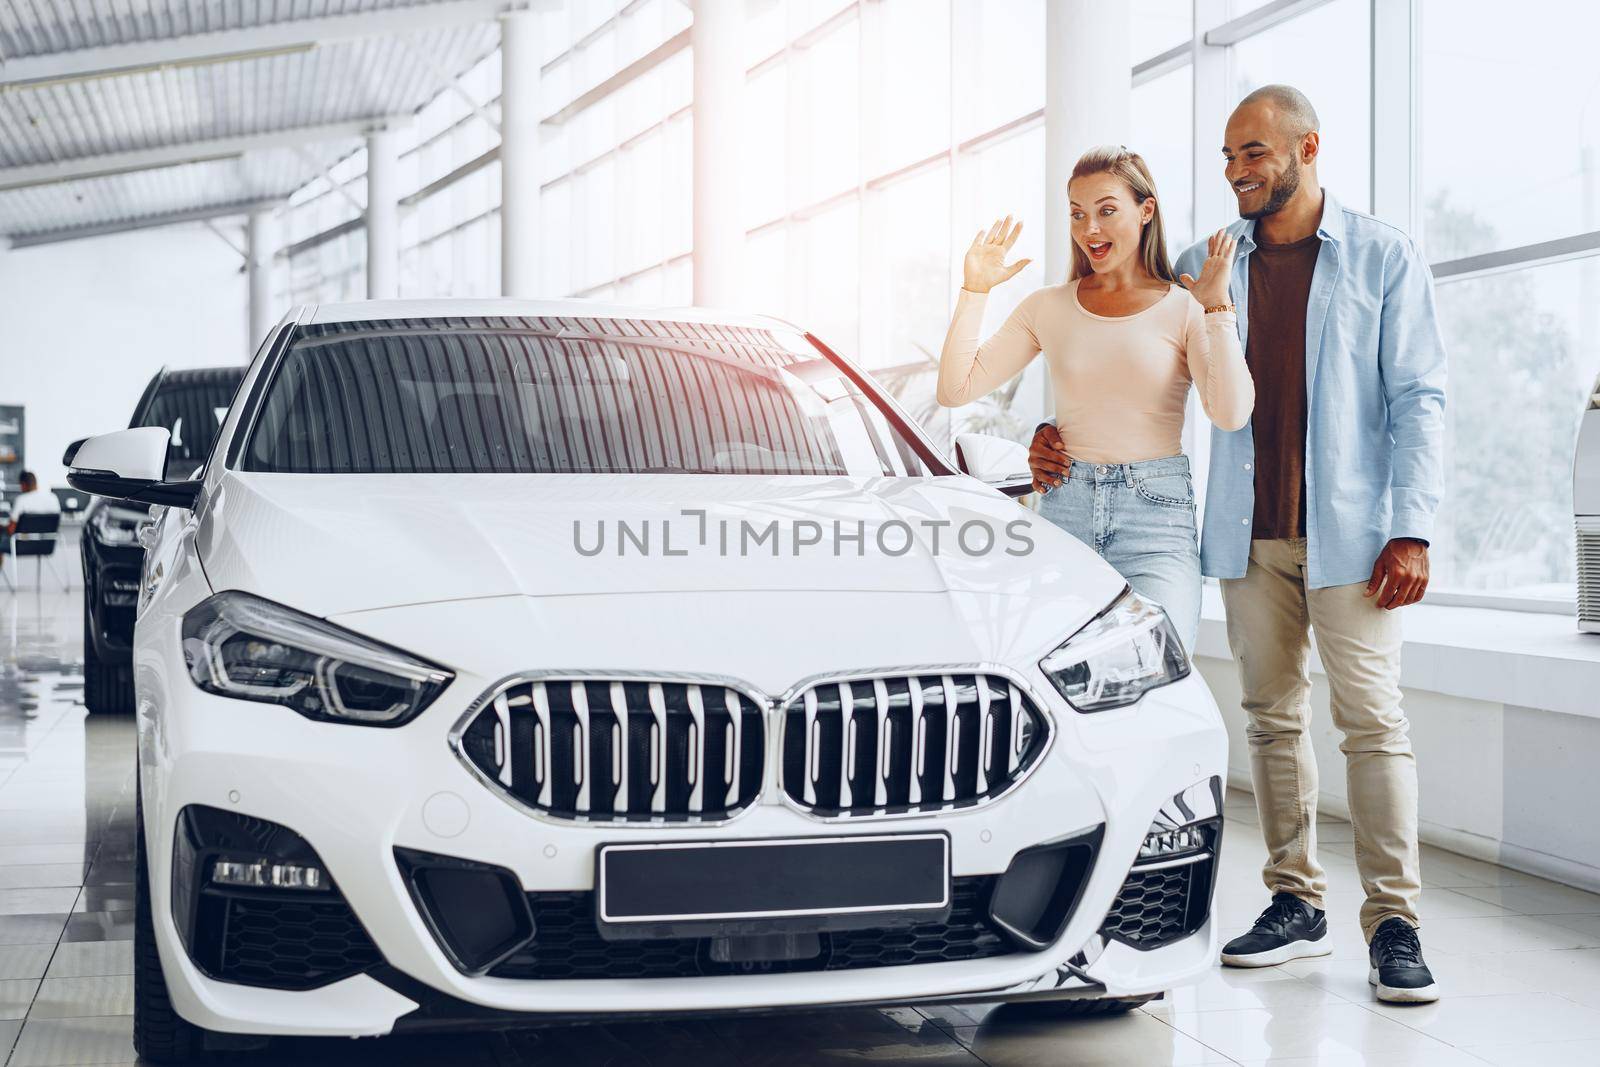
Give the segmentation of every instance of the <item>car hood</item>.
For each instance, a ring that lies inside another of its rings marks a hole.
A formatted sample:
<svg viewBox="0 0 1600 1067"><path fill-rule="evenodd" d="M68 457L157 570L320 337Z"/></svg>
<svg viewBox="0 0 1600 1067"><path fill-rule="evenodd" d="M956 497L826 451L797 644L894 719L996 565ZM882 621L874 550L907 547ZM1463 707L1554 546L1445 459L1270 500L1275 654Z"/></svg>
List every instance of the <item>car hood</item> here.
<svg viewBox="0 0 1600 1067"><path fill-rule="evenodd" d="M196 544L213 589L242 589L320 616L415 604L507 596L560 596L735 591L845 591L869 593L972 593L993 596L1061 597L1098 609L1114 598L1123 580L1082 543L1006 497L967 477L913 478L776 477L708 475L289 475L227 472L202 510Z"/></svg>

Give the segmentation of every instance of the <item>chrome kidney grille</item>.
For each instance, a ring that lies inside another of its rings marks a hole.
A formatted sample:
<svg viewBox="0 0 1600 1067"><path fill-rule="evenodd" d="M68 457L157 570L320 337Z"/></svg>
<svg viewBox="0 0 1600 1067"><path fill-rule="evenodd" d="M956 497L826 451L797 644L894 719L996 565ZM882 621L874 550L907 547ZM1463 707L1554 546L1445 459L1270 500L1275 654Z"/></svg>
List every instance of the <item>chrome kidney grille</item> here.
<svg viewBox="0 0 1600 1067"><path fill-rule="evenodd" d="M610 822L703 822L727 820L756 802L767 779L766 720L782 731L773 773L789 804L819 818L852 818L921 813L976 806L996 798L1024 776L1043 754L1049 738L1049 721L1027 692L1003 673L915 671L833 678L805 683L782 699L768 698L733 678L558 676L514 679L492 690L456 728L451 744L487 784L524 808L554 818Z"/></svg>
<svg viewBox="0 0 1600 1067"><path fill-rule="evenodd" d="M785 704L782 752L783 788L792 803L822 817L877 816L975 806L999 795L1017 781L1042 754L1048 737L1046 720L1030 698L1005 676L977 673L929 673L828 681L808 687Z"/></svg>
<svg viewBox="0 0 1600 1067"><path fill-rule="evenodd" d="M726 819L751 804L761 792L764 737L764 707L741 689L701 682L633 679L549 678L515 682L497 691L460 730L456 742L459 753L493 785L523 805L556 817L608 821L706 821Z"/></svg>

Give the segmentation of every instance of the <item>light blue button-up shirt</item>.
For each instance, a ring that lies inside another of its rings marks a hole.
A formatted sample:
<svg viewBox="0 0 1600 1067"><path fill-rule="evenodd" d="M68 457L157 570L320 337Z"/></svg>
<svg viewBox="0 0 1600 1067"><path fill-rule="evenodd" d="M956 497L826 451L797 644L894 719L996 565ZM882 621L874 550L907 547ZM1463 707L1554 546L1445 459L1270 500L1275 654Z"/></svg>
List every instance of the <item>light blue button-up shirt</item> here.
<svg viewBox="0 0 1600 1067"><path fill-rule="evenodd" d="M1306 331L1307 430L1304 469L1309 585L1317 588L1368 581L1379 552L1391 537L1431 539L1435 513L1442 495L1446 356L1436 317L1430 271L1410 239L1395 227L1341 205L1327 192L1317 236L1321 239L1308 301ZM1243 577L1248 563L1254 507L1254 442L1252 425L1230 433L1214 427L1201 546L1203 574L1219 578ZM1240 220L1227 228L1239 240L1230 291L1237 308L1241 341L1248 342L1249 258L1255 247L1253 221ZM1177 259L1177 272L1198 276L1207 252L1202 240Z"/></svg>

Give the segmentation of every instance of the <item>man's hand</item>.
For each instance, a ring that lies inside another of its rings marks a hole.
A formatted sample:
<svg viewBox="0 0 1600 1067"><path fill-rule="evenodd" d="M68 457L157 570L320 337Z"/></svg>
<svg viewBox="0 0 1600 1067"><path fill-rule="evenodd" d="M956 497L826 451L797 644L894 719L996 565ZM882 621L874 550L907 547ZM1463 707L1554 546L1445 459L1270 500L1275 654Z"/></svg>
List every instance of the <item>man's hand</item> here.
<svg viewBox="0 0 1600 1067"><path fill-rule="evenodd" d="M1376 561L1364 597L1377 597L1376 604L1387 611L1415 603L1422 598L1428 585L1429 573L1428 547L1424 542L1409 538L1398 538L1389 540Z"/></svg>
<svg viewBox="0 0 1600 1067"><path fill-rule="evenodd" d="M1033 487L1036 492L1044 493L1059 485L1070 476L1070 457L1056 427L1050 423L1039 426L1034 436L1029 452L1029 464L1033 479Z"/></svg>

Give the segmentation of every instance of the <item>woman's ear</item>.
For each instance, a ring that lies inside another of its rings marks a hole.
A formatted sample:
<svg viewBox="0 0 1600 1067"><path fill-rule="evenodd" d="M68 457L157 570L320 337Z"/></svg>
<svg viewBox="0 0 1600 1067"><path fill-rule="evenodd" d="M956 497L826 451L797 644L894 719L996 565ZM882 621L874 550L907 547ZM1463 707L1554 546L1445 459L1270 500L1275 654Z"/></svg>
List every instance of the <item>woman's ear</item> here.
<svg viewBox="0 0 1600 1067"><path fill-rule="evenodd" d="M1153 220L1156 210L1157 204L1155 196L1148 196L1140 203L1141 213L1141 225L1147 225Z"/></svg>

